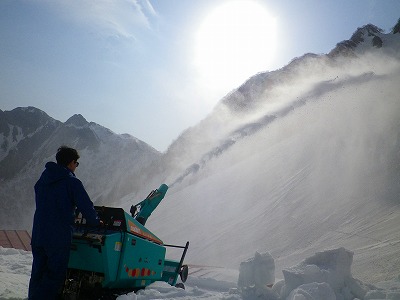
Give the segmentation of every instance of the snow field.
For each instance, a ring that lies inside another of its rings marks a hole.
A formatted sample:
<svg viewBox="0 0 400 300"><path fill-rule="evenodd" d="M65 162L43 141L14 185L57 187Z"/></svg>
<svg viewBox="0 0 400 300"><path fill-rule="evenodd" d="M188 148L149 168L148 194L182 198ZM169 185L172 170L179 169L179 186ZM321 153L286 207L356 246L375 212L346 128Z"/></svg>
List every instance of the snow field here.
<svg viewBox="0 0 400 300"><path fill-rule="evenodd" d="M185 285L185 289L173 287L164 282L156 282L150 285L146 289L118 296L118 300L181 299L182 300L197 299L224 300L254 300L258 299L277 300L358 300L388 299L395 300L400 299L400 278L372 285L353 278L351 271L351 265L353 261L353 252L342 248L319 252L305 259L296 265L283 271L283 280L275 280L275 265L274 260L270 253L256 253L254 257L242 262L239 273L232 269L210 267L192 266L189 277ZM0 247L0 300L21 299L27 299L28 286L32 261L32 253L25 251Z"/></svg>

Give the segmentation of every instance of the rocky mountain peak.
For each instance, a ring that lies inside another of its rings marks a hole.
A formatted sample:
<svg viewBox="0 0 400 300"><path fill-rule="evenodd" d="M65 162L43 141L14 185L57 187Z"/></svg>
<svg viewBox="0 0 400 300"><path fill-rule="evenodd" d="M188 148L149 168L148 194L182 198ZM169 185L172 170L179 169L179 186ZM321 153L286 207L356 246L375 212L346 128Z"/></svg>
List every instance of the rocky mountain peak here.
<svg viewBox="0 0 400 300"><path fill-rule="evenodd" d="M400 33L400 17L398 21L396 24L392 29L391 33L393 34Z"/></svg>
<svg viewBox="0 0 400 300"><path fill-rule="evenodd" d="M78 127L82 127L88 124L87 120L80 114L76 114L71 117L65 122L65 125L72 125Z"/></svg>
<svg viewBox="0 0 400 300"><path fill-rule="evenodd" d="M383 33L383 30L376 26L372 24L368 24L364 26L357 29L356 32L354 32L350 39L352 41L356 44L360 44L360 43L364 42L366 36L370 36L374 37L379 35L379 34Z"/></svg>
<svg viewBox="0 0 400 300"><path fill-rule="evenodd" d="M373 47L380 48L383 46L383 42L380 36L384 34L382 29L372 24L368 24L358 28L353 34L349 40L345 40L338 43L334 49L332 49L328 55L329 57L346 56L351 57L356 55L354 51L360 44L367 42Z"/></svg>
<svg viewBox="0 0 400 300"><path fill-rule="evenodd" d="M11 127L15 126L19 128L24 136L32 133L45 124L53 119L41 110L34 107L28 106L30 107L19 107L14 109L10 111L5 111L1 113L2 117L2 122L0 122L1 131L7 137L10 133ZM14 131L18 129L15 127Z"/></svg>

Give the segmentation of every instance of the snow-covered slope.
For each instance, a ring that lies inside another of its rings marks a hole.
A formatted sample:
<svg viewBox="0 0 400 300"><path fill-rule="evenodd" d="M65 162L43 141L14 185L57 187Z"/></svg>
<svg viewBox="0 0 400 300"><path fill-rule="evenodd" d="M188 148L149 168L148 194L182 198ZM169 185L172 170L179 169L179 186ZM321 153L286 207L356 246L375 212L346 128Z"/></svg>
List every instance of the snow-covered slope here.
<svg viewBox="0 0 400 300"><path fill-rule="evenodd" d="M170 148L166 155L175 171L165 180L172 186L164 201L146 224L167 241L177 242L188 239L192 243L187 259L193 263L220 266L236 266L249 255L248 251L270 251L276 259L278 269L290 266L315 251L342 246L355 252L353 268L356 277L371 282L394 278L398 275L400 248L400 210L399 206L400 182L400 62L398 54L400 35L381 35L388 48L353 49L355 56L335 57L308 55L269 75L261 74L263 81L251 80L245 84L258 85L258 91L252 94L253 89L243 86L222 101L212 115L195 127L188 129ZM252 103L243 102L238 93ZM371 266L376 272L371 273Z"/></svg>
<svg viewBox="0 0 400 300"><path fill-rule="evenodd" d="M400 42L399 34L385 34L375 26L370 24L357 29L350 40L340 42L328 55L318 55L310 53L294 59L286 66L276 71L257 74L244 83L221 100L215 108L213 112L198 124L184 131L178 139L172 143L164 157L169 171L167 180L170 184L196 169L212 157L216 157L240 139L248 136L271 123L277 117L282 117L298 106L302 106L310 98L327 91L337 89L343 81L349 80L350 82L364 80L373 73L375 68L379 72L386 72L385 67L390 67L392 61L400 58L399 50ZM379 38L382 42L380 47L374 46L373 37ZM364 60L358 58L364 55Z"/></svg>

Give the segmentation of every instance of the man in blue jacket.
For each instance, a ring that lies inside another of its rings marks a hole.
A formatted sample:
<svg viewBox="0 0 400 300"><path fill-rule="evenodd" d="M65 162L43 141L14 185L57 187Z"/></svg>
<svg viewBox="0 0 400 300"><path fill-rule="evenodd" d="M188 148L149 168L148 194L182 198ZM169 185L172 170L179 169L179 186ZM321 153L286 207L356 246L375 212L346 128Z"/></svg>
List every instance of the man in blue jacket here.
<svg viewBox="0 0 400 300"><path fill-rule="evenodd" d="M45 168L40 178L35 185L35 193L36 209L33 222L32 238L31 242L32 248L33 260L31 277L29 287L29 300L44 299L57 299L61 288L65 279L68 265L69 255L72 237L72 226L76 207L81 212L86 219L88 224L93 225L101 225L92 203L81 181L74 174L76 168L79 164L78 160L79 156L77 150L62 145L58 150L56 157L57 164L53 162L46 163Z"/></svg>

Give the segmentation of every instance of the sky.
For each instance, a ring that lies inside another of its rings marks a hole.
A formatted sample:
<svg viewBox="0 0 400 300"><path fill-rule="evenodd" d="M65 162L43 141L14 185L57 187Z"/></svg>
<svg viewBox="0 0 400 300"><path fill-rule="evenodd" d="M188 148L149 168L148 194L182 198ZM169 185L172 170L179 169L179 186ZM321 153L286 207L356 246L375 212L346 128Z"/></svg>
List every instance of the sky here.
<svg viewBox="0 0 400 300"><path fill-rule="evenodd" d="M259 72L276 70L284 66L294 58L307 53L327 53L339 42L349 38L358 27L371 23L388 32L395 24L400 16L400 2L396 0L329 0L325 1L313 0L294 1L284 0L120 0L116 1L100 0L94 1L62 0L1 0L0 8L0 109L4 111L18 107L34 106L44 111L52 117L63 122L75 114L81 114L90 122L94 122L106 127L119 134L128 133L144 141L160 151L164 151L187 128L196 124L210 113L219 100L251 76Z"/></svg>

